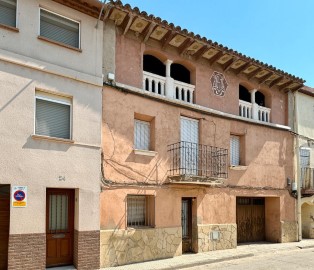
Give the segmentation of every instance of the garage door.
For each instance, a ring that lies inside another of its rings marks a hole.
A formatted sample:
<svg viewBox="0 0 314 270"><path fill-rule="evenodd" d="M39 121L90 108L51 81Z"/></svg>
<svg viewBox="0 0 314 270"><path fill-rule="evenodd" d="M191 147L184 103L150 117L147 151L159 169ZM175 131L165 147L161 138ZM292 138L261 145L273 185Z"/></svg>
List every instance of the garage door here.
<svg viewBox="0 0 314 270"><path fill-rule="evenodd" d="M2 270L7 269L8 253L9 228L10 210L10 186L8 185L0 185L0 269Z"/></svg>
<svg viewBox="0 0 314 270"><path fill-rule="evenodd" d="M237 237L238 243L245 242L250 242L265 241L265 198L258 198L238 197L237 200L236 214L237 224Z"/></svg>

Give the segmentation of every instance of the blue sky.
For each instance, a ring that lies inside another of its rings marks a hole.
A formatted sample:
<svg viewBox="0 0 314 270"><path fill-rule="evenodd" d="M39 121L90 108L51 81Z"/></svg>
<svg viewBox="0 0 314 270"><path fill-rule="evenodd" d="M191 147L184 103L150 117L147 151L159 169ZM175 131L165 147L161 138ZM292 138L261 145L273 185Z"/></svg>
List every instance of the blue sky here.
<svg viewBox="0 0 314 270"><path fill-rule="evenodd" d="M260 1L254 0L174 0L121 0L124 4L128 3L133 7L137 6L140 10L159 17L181 27L212 40L255 59L274 66L287 72L306 80L306 85L314 87L314 0L264 0Z"/></svg>

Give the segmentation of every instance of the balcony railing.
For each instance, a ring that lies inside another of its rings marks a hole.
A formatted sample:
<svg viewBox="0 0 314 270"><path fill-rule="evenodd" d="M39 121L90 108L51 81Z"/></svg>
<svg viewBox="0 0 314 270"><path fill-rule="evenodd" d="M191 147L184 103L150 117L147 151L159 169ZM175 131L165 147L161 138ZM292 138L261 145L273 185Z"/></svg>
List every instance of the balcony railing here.
<svg viewBox="0 0 314 270"><path fill-rule="evenodd" d="M239 115L246 118L252 118L252 103L246 101L240 100L239 101Z"/></svg>
<svg viewBox="0 0 314 270"><path fill-rule="evenodd" d="M165 88L166 82L166 78L155 74L143 71L143 89L150 92L155 93L160 95L165 96L166 92L166 86Z"/></svg>
<svg viewBox="0 0 314 270"><path fill-rule="evenodd" d="M177 177L182 181L196 181L194 180L207 182L212 180L225 179L228 177L228 169L227 165L228 157L228 150L226 149L211 146L182 141L174 144L168 145L168 150L170 162L169 178Z"/></svg>
<svg viewBox="0 0 314 270"><path fill-rule="evenodd" d="M176 99L191 103L193 103L193 95L195 88L195 86L193 85L178 81L174 81L175 93L175 97Z"/></svg>
<svg viewBox="0 0 314 270"><path fill-rule="evenodd" d="M186 102L193 103L193 98L195 87L194 85L189 84L171 79L171 83L167 84L166 83L167 78L162 76L157 75L149 72L143 71L143 90L151 92L159 95L166 96ZM170 88L171 89L167 89L167 87Z"/></svg>
<svg viewBox="0 0 314 270"><path fill-rule="evenodd" d="M306 167L301 167L301 186L302 190L313 190L314 192L314 168Z"/></svg>
<svg viewBox="0 0 314 270"><path fill-rule="evenodd" d="M260 106L255 103L254 105L251 103L246 101L240 100L239 101L239 115L246 118L253 119L265 122L270 122L270 115L271 109L266 107ZM257 112L255 113L254 114L254 109Z"/></svg>

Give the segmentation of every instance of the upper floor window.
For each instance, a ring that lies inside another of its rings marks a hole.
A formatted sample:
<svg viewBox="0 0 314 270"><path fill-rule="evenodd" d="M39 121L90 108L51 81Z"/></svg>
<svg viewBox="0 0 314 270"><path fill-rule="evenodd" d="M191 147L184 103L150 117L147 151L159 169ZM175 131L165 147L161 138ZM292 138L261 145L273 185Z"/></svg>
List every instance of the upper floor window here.
<svg viewBox="0 0 314 270"><path fill-rule="evenodd" d="M40 135L58 138L71 139L71 109L72 103L70 98L66 97L49 94L44 92L36 91L36 100L35 123L35 134Z"/></svg>
<svg viewBox="0 0 314 270"><path fill-rule="evenodd" d="M53 41L67 45L76 48L80 48L80 23L44 9L40 9L40 36L44 37Z"/></svg>
<svg viewBox="0 0 314 270"><path fill-rule="evenodd" d="M139 120L135 119L134 124L134 148L140 150L145 150L149 151L150 149L150 135L151 129L150 122L144 121Z"/></svg>
<svg viewBox="0 0 314 270"><path fill-rule="evenodd" d="M240 164L240 137L238 136L231 135L230 140L230 165L233 166L239 166Z"/></svg>
<svg viewBox="0 0 314 270"><path fill-rule="evenodd" d="M0 0L0 24L7 25L7 26L16 27L16 12L17 0Z"/></svg>

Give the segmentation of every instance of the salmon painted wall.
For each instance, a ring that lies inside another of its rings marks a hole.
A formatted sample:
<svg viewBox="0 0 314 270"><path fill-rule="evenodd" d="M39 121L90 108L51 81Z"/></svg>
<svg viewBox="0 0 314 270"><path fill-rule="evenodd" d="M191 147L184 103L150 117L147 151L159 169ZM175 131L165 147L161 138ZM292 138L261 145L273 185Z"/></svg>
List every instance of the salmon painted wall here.
<svg viewBox="0 0 314 270"><path fill-rule="evenodd" d="M224 72L217 66L210 66L206 59L201 59L195 62L192 58L180 56L175 49L170 46L162 48L158 42L151 40L144 44L141 39L130 33L122 35L117 30L116 63L116 81L133 87L142 88L143 54L149 54L153 55L163 62L168 59L183 65L190 70L191 84L196 86L194 99L195 103L202 106L237 115L239 114L239 84L243 84L248 90L256 89L264 94L265 97L266 107L271 108L271 122L284 125L288 125L287 106L287 94L274 89L270 89L266 86L250 82L243 76L239 75L237 76L230 72ZM211 85L210 79L214 71L224 73L228 86L224 97L214 95Z"/></svg>

